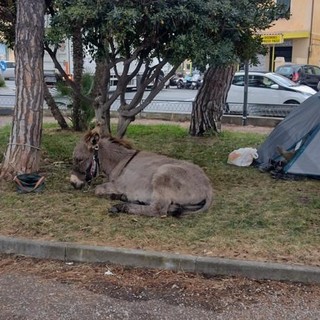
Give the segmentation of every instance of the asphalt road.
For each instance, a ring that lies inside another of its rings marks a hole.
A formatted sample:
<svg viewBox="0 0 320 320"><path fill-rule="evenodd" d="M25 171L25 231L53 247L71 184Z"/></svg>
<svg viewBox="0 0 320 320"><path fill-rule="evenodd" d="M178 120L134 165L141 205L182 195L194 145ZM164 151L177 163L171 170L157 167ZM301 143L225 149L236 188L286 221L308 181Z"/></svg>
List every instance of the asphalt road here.
<svg viewBox="0 0 320 320"><path fill-rule="evenodd" d="M155 100L166 101L192 101L195 97L197 93L197 90L185 89L179 89L172 87L168 89L164 89L156 96ZM15 103L15 82L7 80L6 83L6 88L0 88L0 109L6 107L13 107ZM134 96L135 92L127 92L125 97L129 100ZM50 90L53 96L57 96L57 92L55 88L51 88ZM146 98L150 91L146 91L143 98ZM58 100L63 100L63 98L58 98Z"/></svg>
<svg viewBox="0 0 320 320"><path fill-rule="evenodd" d="M90 291L79 288L72 284L66 284L40 278L33 276L7 274L0 277L0 286L1 312L0 319L4 320L17 319L33 320L54 319L64 319L85 320L104 319L121 320L128 319L133 320L166 319L193 319L212 319L216 318L214 312L199 309L186 306L177 306L171 305L160 299L134 302L110 297L106 294L96 294Z"/></svg>
<svg viewBox="0 0 320 320"><path fill-rule="evenodd" d="M320 286L294 284L271 281L259 281L231 278L206 278L202 276L183 273L176 273L168 271L131 269L115 266L68 263L53 261L46 261L0 255L0 320L41 320L45 319L54 320L98 320L102 319L123 320L127 319L134 320L241 320L255 319L266 320L303 320L320 320Z"/></svg>

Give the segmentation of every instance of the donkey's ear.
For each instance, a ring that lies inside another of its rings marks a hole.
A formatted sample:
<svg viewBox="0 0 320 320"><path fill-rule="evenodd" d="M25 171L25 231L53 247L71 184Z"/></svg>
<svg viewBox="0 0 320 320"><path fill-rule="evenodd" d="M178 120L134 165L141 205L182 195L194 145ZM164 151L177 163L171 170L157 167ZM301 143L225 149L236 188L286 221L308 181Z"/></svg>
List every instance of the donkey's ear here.
<svg viewBox="0 0 320 320"><path fill-rule="evenodd" d="M93 146L97 145L101 137L101 127L99 123L98 123L95 128L91 130L92 137L91 139L91 143Z"/></svg>
<svg viewBox="0 0 320 320"><path fill-rule="evenodd" d="M90 142L92 146L96 146L98 143L100 139L100 134L96 132L94 132L90 140Z"/></svg>
<svg viewBox="0 0 320 320"><path fill-rule="evenodd" d="M92 130L85 135L84 139L89 149L90 149L96 146L98 143L100 139L100 135L98 131L96 128Z"/></svg>

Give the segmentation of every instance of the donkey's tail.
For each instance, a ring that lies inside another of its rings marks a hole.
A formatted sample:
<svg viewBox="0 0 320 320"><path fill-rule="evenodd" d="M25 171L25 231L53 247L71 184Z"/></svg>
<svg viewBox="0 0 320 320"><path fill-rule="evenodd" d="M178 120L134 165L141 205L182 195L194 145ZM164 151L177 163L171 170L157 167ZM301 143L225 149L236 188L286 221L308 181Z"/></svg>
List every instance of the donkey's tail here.
<svg viewBox="0 0 320 320"><path fill-rule="evenodd" d="M178 204L171 204L168 210L168 215L175 216L173 217L178 217L182 215L184 213L188 213L186 212L192 213L206 211L209 207L211 203L211 201L208 203L207 199L204 199L198 203L194 204L186 204L182 205Z"/></svg>
<svg viewBox="0 0 320 320"><path fill-rule="evenodd" d="M208 182L207 188L205 190L203 200L197 203L183 204L172 203L169 207L168 211L168 215L172 215L173 216L178 217L184 213L194 213L207 211L211 205L213 200L213 191L211 186Z"/></svg>

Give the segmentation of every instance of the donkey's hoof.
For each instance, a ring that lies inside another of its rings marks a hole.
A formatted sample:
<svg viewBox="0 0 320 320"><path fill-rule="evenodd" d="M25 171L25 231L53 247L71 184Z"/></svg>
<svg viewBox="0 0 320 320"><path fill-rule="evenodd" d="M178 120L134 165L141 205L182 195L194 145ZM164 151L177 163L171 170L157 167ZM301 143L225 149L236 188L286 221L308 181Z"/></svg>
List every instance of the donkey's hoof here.
<svg viewBox="0 0 320 320"><path fill-rule="evenodd" d="M121 204L117 204L113 206L109 209L109 213L112 214L120 213L121 212L126 213L128 210L127 206L125 205L127 204L125 204L119 203Z"/></svg>
<svg viewBox="0 0 320 320"><path fill-rule="evenodd" d="M128 202L128 199L126 195L125 194L121 194L120 199L120 200L124 202Z"/></svg>
<svg viewBox="0 0 320 320"><path fill-rule="evenodd" d="M119 200L125 202L129 201L128 200L126 195L124 194L117 194L113 193L111 194L110 195L110 199L113 200Z"/></svg>
<svg viewBox="0 0 320 320"><path fill-rule="evenodd" d="M97 186L95 189L95 195L101 197L105 196L106 195L105 192L104 188L100 186Z"/></svg>
<svg viewBox="0 0 320 320"><path fill-rule="evenodd" d="M116 215L120 212L116 209L118 208L112 207L108 209L108 215L112 217L113 216L118 216Z"/></svg>

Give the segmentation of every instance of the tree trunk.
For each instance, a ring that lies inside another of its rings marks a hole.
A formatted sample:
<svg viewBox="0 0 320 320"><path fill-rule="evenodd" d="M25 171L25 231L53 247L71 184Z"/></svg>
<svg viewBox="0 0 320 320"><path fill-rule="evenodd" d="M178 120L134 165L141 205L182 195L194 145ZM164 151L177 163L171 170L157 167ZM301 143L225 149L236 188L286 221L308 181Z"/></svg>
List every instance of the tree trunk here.
<svg viewBox="0 0 320 320"><path fill-rule="evenodd" d="M99 124L102 135L111 135L111 121L110 108L105 108L104 105L108 102L109 96L110 71L108 67L108 64L106 60L96 60L96 68L94 80L94 86L92 92L92 98L94 98L94 104L95 116L97 124Z"/></svg>
<svg viewBox="0 0 320 320"><path fill-rule="evenodd" d="M176 71L178 67L178 65L173 66L169 72L160 80L159 76L161 71L161 64L157 69L152 78L151 77L147 78L142 77L140 84L137 88L136 92L130 103L127 103L125 99L121 100L121 104L118 110L119 115L118 118L117 133L116 137L122 138L125 136L127 129L131 122L135 120L136 115L145 109L153 100L156 96L164 87L166 82L169 81ZM153 85L152 89L144 96L146 92L147 85L150 84L150 79L153 80L155 79L158 78L156 85ZM162 66L164 63L162 61Z"/></svg>
<svg viewBox="0 0 320 320"><path fill-rule="evenodd" d="M41 1L37 0L16 0L17 10L15 45L16 69L16 103L14 109L13 119L10 138L1 169L1 177L8 179L19 173L25 173L38 172L40 164L40 148L41 142L43 105L44 97L43 88L44 84L43 65L43 48L44 26L45 0Z"/></svg>
<svg viewBox="0 0 320 320"><path fill-rule="evenodd" d="M203 136L205 133L220 132L221 128L221 121L229 89L236 69L236 65L231 65L225 67L221 66L217 67L211 67L205 72L203 83L199 90L195 100L193 103L189 133L193 136Z"/></svg>
<svg viewBox="0 0 320 320"><path fill-rule="evenodd" d="M131 122L132 122L135 120L135 116L128 117L126 116L122 116L120 112L118 118L117 132L116 136L119 138L123 138L125 136L127 129ZM121 107L123 107L122 105Z"/></svg>
<svg viewBox="0 0 320 320"><path fill-rule="evenodd" d="M73 96L72 119L74 129L77 131L82 131L85 129L87 129L85 123L83 123L81 105L82 100L80 95L75 92L81 92L81 87L83 68L83 54L82 35L81 28L75 27L73 31L73 53L74 75L74 81L76 89L72 94Z"/></svg>
<svg viewBox="0 0 320 320"><path fill-rule="evenodd" d="M65 130L69 128L67 123L60 111L48 88L48 87L45 82L44 85L44 98L53 116L58 123L61 129Z"/></svg>

